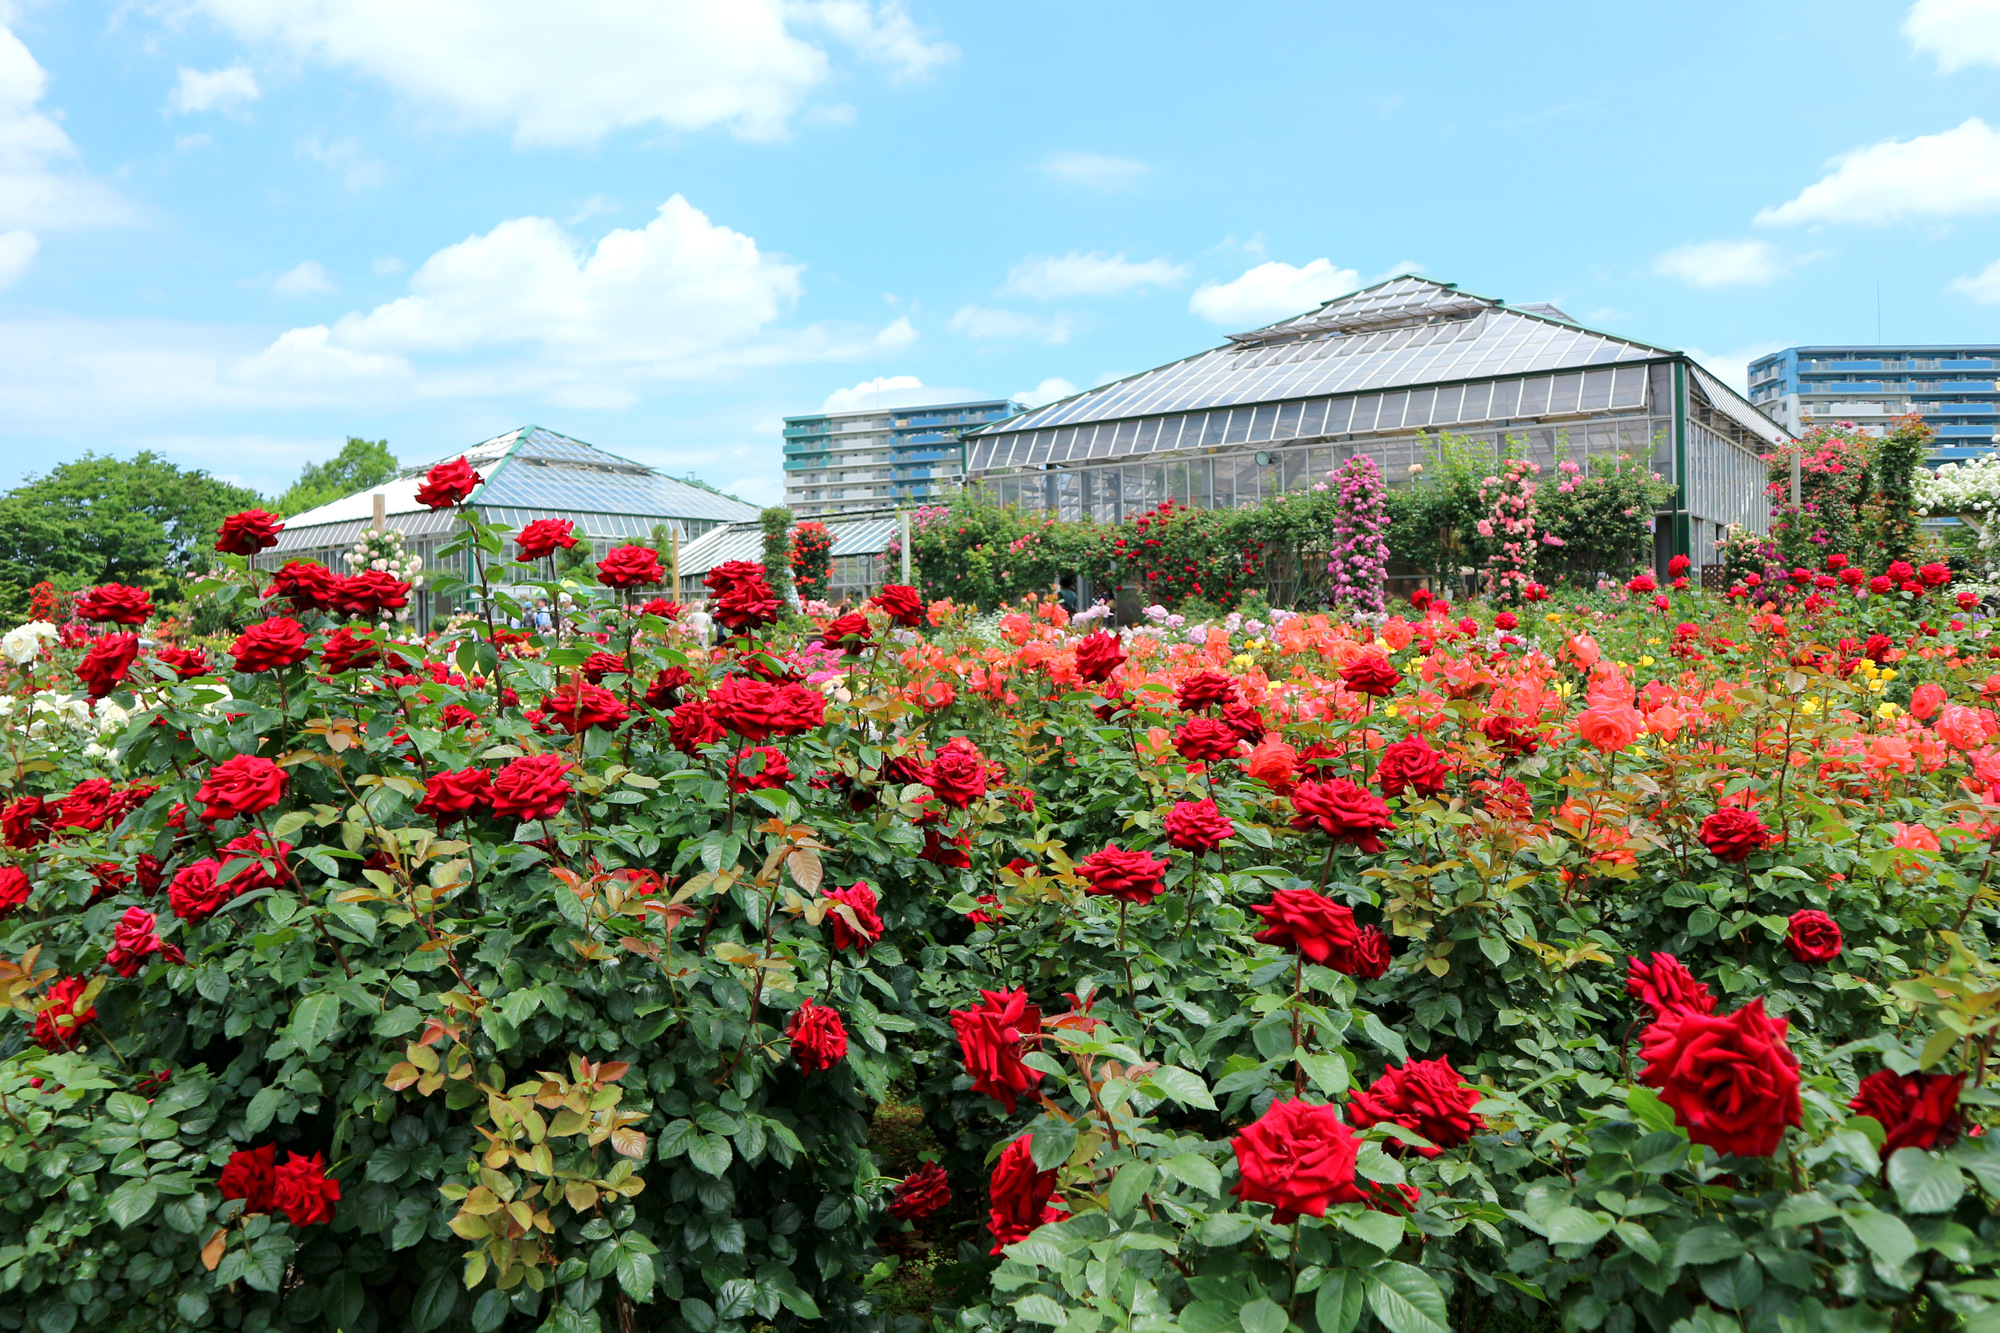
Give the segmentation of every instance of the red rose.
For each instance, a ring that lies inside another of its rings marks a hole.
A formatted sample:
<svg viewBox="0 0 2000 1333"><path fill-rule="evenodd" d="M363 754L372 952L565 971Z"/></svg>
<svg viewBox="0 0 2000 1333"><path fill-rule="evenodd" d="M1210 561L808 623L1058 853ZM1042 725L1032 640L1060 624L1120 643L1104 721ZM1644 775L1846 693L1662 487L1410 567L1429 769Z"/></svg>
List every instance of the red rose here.
<svg viewBox="0 0 2000 1333"><path fill-rule="evenodd" d="M1537 752L1542 735L1540 731L1527 725L1529 720L1506 714L1494 714L1481 720L1478 729L1494 747L1513 757L1531 756Z"/></svg>
<svg viewBox="0 0 2000 1333"><path fill-rule="evenodd" d="M558 548L569 549L576 547L578 539L573 535L573 525L569 520L553 519L537 519L525 525L515 540L519 560L530 561L550 555Z"/></svg>
<svg viewBox="0 0 2000 1333"><path fill-rule="evenodd" d="M1367 1091L1356 1091L1349 1100L1349 1117L1356 1129L1366 1129L1383 1122L1396 1124L1423 1136L1436 1146L1427 1148L1393 1139L1385 1144L1390 1152L1414 1151L1425 1158L1435 1158L1446 1149L1464 1146L1486 1123L1473 1109L1482 1096L1451 1067L1448 1058L1409 1061L1400 1067L1389 1066Z"/></svg>
<svg viewBox="0 0 2000 1333"><path fill-rule="evenodd" d="M154 657L174 672L177 678L184 681L208 674L211 668L206 652L199 648L181 648L170 646L155 648Z"/></svg>
<svg viewBox="0 0 2000 1333"><path fill-rule="evenodd" d="M286 795L289 780L287 772L270 760L251 754L238 754L212 767L197 792L197 799L205 805L201 818L210 821L254 815L279 804Z"/></svg>
<svg viewBox="0 0 2000 1333"><path fill-rule="evenodd" d="M1395 826L1382 799L1344 777L1321 782L1309 781L1296 784L1290 796L1296 812L1291 826L1304 832L1317 829L1336 841L1352 845L1364 852L1378 854L1385 850L1377 834L1392 830Z"/></svg>
<svg viewBox="0 0 2000 1333"><path fill-rule="evenodd" d="M386 571L367 569L351 575L334 579L330 590L334 608L348 615L369 618L386 611L400 610L408 605L412 584L396 578Z"/></svg>
<svg viewBox="0 0 2000 1333"><path fill-rule="evenodd" d="M122 684L131 665L138 655L139 639L136 633L107 634L96 639L76 669L76 676L84 682L92 699L105 697Z"/></svg>
<svg viewBox="0 0 2000 1333"><path fill-rule="evenodd" d="M1181 723L1174 734L1174 748L1189 762L1211 762L1233 759L1243 738L1227 722L1207 717L1192 717Z"/></svg>
<svg viewBox="0 0 2000 1333"><path fill-rule="evenodd" d="M727 765L729 789L737 793L780 787L792 778L787 758L781 751L769 746L756 746L730 758ZM759 756L762 766L754 773L744 774L739 767L739 762L751 756Z"/></svg>
<svg viewBox="0 0 2000 1333"><path fill-rule="evenodd" d="M1362 1200L1354 1172L1360 1142L1333 1107L1276 1098L1265 1114L1231 1139L1241 1177L1232 1190L1240 1201L1272 1204L1277 1224L1290 1223L1302 1214L1323 1217L1329 1204Z"/></svg>
<svg viewBox="0 0 2000 1333"><path fill-rule="evenodd" d="M885 585L868 602L887 614L895 626L906 628L916 628L922 626L925 616L925 604L917 589L906 585Z"/></svg>
<svg viewBox="0 0 2000 1333"><path fill-rule="evenodd" d="M777 734L798 734L820 725L824 719L824 696L812 689L795 685L777 685L744 677L727 677L707 695L706 706L716 722L750 741L764 741Z"/></svg>
<svg viewBox="0 0 2000 1333"><path fill-rule="evenodd" d="M1076 647L1076 664L1079 675L1085 681L1095 683L1106 681L1116 669L1127 661L1128 655L1118 635L1098 630L1083 638Z"/></svg>
<svg viewBox="0 0 2000 1333"><path fill-rule="evenodd" d="M1041 1171L1035 1167L1030 1147L1032 1135L1024 1134L1004 1148L990 1176L989 1230L995 1241L989 1253L998 1256L1007 1246L1022 1240L1040 1226L1063 1219L1068 1209L1060 1200L1053 1200L1057 1174L1054 1170Z"/></svg>
<svg viewBox="0 0 2000 1333"><path fill-rule="evenodd" d="M78 595L74 604L74 614L82 620L141 626L154 612L149 593L137 587L111 583L88 590Z"/></svg>
<svg viewBox="0 0 2000 1333"><path fill-rule="evenodd" d="M287 1162L277 1167L273 1173L271 1191L272 1210L283 1212L291 1224L299 1227L330 1222L334 1214L333 1204L341 1198L339 1184L325 1175L323 1157L316 1153L309 1159L290 1152Z"/></svg>
<svg viewBox="0 0 2000 1333"><path fill-rule="evenodd" d="M284 526L279 516L257 508L230 515L222 522L214 549L220 552L242 556L250 556L277 544L277 534Z"/></svg>
<svg viewBox="0 0 2000 1333"><path fill-rule="evenodd" d="M433 510L449 508L462 503L483 481L482 475L473 469L463 454L459 459L437 464L430 469L423 484L415 493L416 501Z"/></svg>
<svg viewBox="0 0 2000 1333"><path fill-rule="evenodd" d="M1841 954L1843 940L1839 925L1824 912L1805 908L1789 917L1789 930L1784 942L1786 947L1798 961L1809 963L1825 963Z"/></svg>
<svg viewBox="0 0 2000 1333"><path fill-rule="evenodd" d="M141 853L135 860L135 876L141 890L149 896L158 893L163 881L162 862L150 853Z"/></svg>
<svg viewBox="0 0 2000 1333"><path fill-rule="evenodd" d="M440 725L446 730L454 730L478 724L478 715L470 709L457 703L450 703L445 705L440 714Z"/></svg>
<svg viewBox="0 0 2000 1333"><path fill-rule="evenodd" d="M1336 954L1331 963L1336 970L1363 980L1373 980L1385 975L1393 963L1393 951L1388 937L1379 925L1368 925L1360 928L1353 943L1343 956Z"/></svg>
<svg viewBox="0 0 2000 1333"><path fill-rule="evenodd" d="M239 672L259 672L286 668L303 661L308 655L307 636L303 628L291 618L274 616L261 623L247 627L232 644L230 651Z"/></svg>
<svg viewBox="0 0 2000 1333"><path fill-rule="evenodd" d="M1890 563L1886 571L1887 576L1898 582L1908 581L1915 577L1916 569L1906 561L1897 560Z"/></svg>
<svg viewBox="0 0 2000 1333"><path fill-rule="evenodd" d="M430 816L442 827L463 818L488 811L491 807L492 771L482 768L470 767L464 769L439 773L427 778L425 795L415 807L417 813Z"/></svg>
<svg viewBox="0 0 2000 1333"><path fill-rule="evenodd" d="M857 882L848 887L827 892L824 896L835 906L827 911L824 919L831 925L834 949L864 952L880 938L884 927L877 910L878 900L876 893L866 882Z"/></svg>
<svg viewBox="0 0 2000 1333"><path fill-rule="evenodd" d="M942 801L956 809L965 809L973 801L985 795L988 781L988 766L984 757L969 739L961 736L948 741L920 778Z"/></svg>
<svg viewBox="0 0 2000 1333"><path fill-rule="evenodd" d="M296 559L285 562L270 580L263 595L264 601L283 596L289 598L297 610L329 610L336 604L340 578L318 562Z"/></svg>
<svg viewBox="0 0 2000 1333"><path fill-rule="evenodd" d="M1963 1075L1899 1075L1883 1069L1864 1078L1849 1105L1857 1113L1874 1118L1886 1130L1881 1155L1885 1161L1903 1146L1927 1150L1947 1148L1957 1141L1965 1126L1957 1106L1963 1082Z"/></svg>
<svg viewBox="0 0 2000 1333"><path fill-rule="evenodd" d="M94 902L106 897L114 896L131 884L131 876L126 874L119 863L106 861L93 864L88 868L96 882L89 901Z"/></svg>
<svg viewBox="0 0 2000 1333"><path fill-rule="evenodd" d="M692 701L675 707L669 718L669 737L674 749L693 756L699 749L724 739L724 730L707 705L701 701Z"/></svg>
<svg viewBox="0 0 2000 1333"><path fill-rule="evenodd" d="M281 841L274 847L262 831L242 835L226 843L222 849L225 855L221 869L225 882L238 894L257 889L282 887L293 880L286 860L294 845Z"/></svg>
<svg viewBox="0 0 2000 1333"><path fill-rule="evenodd" d="M886 1211L898 1220L917 1221L936 1213L950 1202L951 1196L946 1172L935 1162L924 1162L918 1169L898 1183Z"/></svg>
<svg viewBox="0 0 2000 1333"><path fill-rule="evenodd" d="M10 865L0 868L0 918L28 903L31 891L31 883L26 873L18 867Z"/></svg>
<svg viewBox="0 0 2000 1333"><path fill-rule="evenodd" d="M1737 806L1715 811L1704 820L1698 835L1705 847L1721 861L1741 862L1770 843L1774 833L1755 815Z"/></svg>
<svg viewBox="0 0 2000 1333"><path fill-rule="evenodd" d="M1108 846L1077 863L1077 870L1088 882L1086 894L1114 898L1122 902L1144 906L1150 903L1164 888L1163 879L1169 865L1142 851Z"/></svg>
<svg viewBox="0 0 2000 1333"><path fill-rule="evenodd" d="M269 1213L272 1209L272 1193L274 1181L276 1146L268 1144L256 1149L233 1151L217 1181L218 1192L224 1200L241 1199L245 1202L244 1214Z"/></svg>
<svg viewBox="0 0 2000 1333"><path fill-rule="evenodd" d="M760 578L744 581L730 586L717 598L713 612L714 619L739 636L748 634L765 625L775 622L779 615L779 605L774 590Z"/></svg>
<svg viewBox="0 0 2000 1333"><path fill-rule="evenodd" d="M176 874L169 888L168 899L171 911L178 918L194 923L205 920L242 891L237 884L217 882L221 865L213 859L205 858L185 867Z"/></svg>
<svg viewBox="0 0 2000 1333"><path fill-rule="evenodd" d="M925 847L918 853L919 859L935 864L947 869L968 869L972 866L969 855L970 833L942 836L936 828L925 828Z"/></svg>
<svg viewBox="0 0 2000 1333"><path fill-rule="evenodd" d="M1706 1015L1713 1012L1716 1001L1706 985L1698 981L1673 954L1652 953L1650 963L1642 962L1635 956L1628 959L1627 991L1653 1012L1656 1018L1665 1018L1669 1013L1688 1011Z"/></svg>
<svg viewBox="0 0 2000 1333"><path fill-rule="evenodd" d="M1371 653L1358 658L1340 669L1340 675L1348 690L1375 698L1387 697L1404 678L1382 657Z"/></svg>
<svg viewBox="0 0 2000 1333"><path fill-rule="evenodd" d="M114 931L113 943L106 956L105 963L123 978L132 978L152 955L159 954L163 960L172 963L182 963L184 959L178 947L163 944L156 932L156 916L139 907L133 906L127 909Z"/></svg>
<svg viewBox="0 0 2000 1333"><path fill-rule="evenodd" d="M1018 1097L1041 1081L1042 1073L1026 1066L1022 1061L1024 1036L1039 1029L1039 1016L1029 1005L1025 989L1002 991L981 991L981 1003L971 1009L950 1011L950 1020L960 1046L966 1070L972 1081L972 1090L1000 1102L1008 1114L1012 1114Z"/></svg>
<svg viewBox="0 0 2000 1333"><path fill-rule="evenodd" d="M586 680L593 685L601 685L606 676L614 674L625 674L627 670L626 656L605 651L593 651L585 660L579 669Z"/></svg>
<svg viewBox="0 0 2000 1333"><path fill-rule="evenodd" d="M1950 570L1946 565L1936 562L1929 562L1916 571L1918 579L1924 587L1929 588L1942 586L1950 582L1952 576Z"/></svg>
<svg viewBox="0 0 2000 1333"><path fill-rule="evenodd" d="M496 816L527 821L550 819L561 813L572 791L565 774L574 766L554 754L521 757L511 761L498 772L491 785L491 803Z"/></svg>
<svg viewBox="0 0 2000 1333"><path fill-rule="evenodd" d="M344 625L327 636L321 647L321 664L325 671L336 674L350 670L375 665L381 660L381 650L371 639L356 635Z"/></svg>
<svg viewBox="0 0 2000 1333"><path fill-rule="evenodd" d="M1644 1030L1640 1052L1646 1063L1639 1080L1660 1091L1661 1100L1674 1109L1676 1122L1693 1141L1738 1156L1769 1156L1777 1149L1786 1126L1800 1126L1799 1063L1786 1044L1787 1020L1767 1016L1760 998L1725 1016L1681 1010L1668 1013Z"/></svg>
<svg viewBox="0 0 2000 1333"><path fill-rule="evenodd" d="M51 833L51 824L59 808L58 803L48 801L37 795L26 795L9 802L0 812L0 839L8 848L29 849L46 842Z"/></svg>
<svg viewBox="0 0 2000 1333"><path fill-rule="evenodd" d="M844 1058L847 1048L847 1035L838 1011L806 999L793 1014L786 1027L792 1053L803 1072L808 1074L829 1069Z"/></svg>
<svg viewBox="0 0 2000 1333"><path fill-rule="evenodd" d="M1396 797L1411 789L1426 797L1436 796L1443 790L1446 772L1443 755L1429 747L1421 737L1409 736L1386 747L1381 754L1375 774L1377 783L1386 796Z"/></svg>
<svg viewBox="0 0 2000 1333"><path fill-rule="evenodd" d="M43 1049L53 1052L67 1051L80 1041L82 1028L96 1019L97 1013L94 1007L77 1008L77 1003L90 985L84 978L71 976L61 979L52 984L36 1013L33 1038Z"/></svg>
<svg viewBox="0 0 2000 1333"><path fill-rule="evenodd" d="M719 595L737 585L750 582L765 583L767 572L766 567L760 563L740 560L729 560L713 567L704 575L702 581L705 587Z"/></svg>
<svg viewBox="0 0 2000 1333"><path fill-rule="evenodd" d="M1358 940L1358 929L1351 910L1310 889L1279 889L1269 904L1253 904L1251 909L1263 919L1267 926L1253 936L1258 942L1271 943L1298 953L1320 965L1347 958Z"/></svg>
<svg viewBox="0 0 2000 1333"><path fill-rule="evenodd" d="M79 783L62 801L52 826L55 833L70 826L86 831L96 831L122 813L123 804L107 780L92 778Z"/></svg>
<svg viewBox="0 0 2000 1333"><path fill-rule="evenodd" d="M681 691L691 684L693 678L684 667L661 667L642 698L648 707L657 710L670 710L681 702Z"/></svg>
<svg viewBox="0 0 2000 1333"><path fill-rule="evenodd" d="M1184 711L1197 712L1212 706L1240 702L1240 695L1236 683L1228 676L1212 671L1203 671L1190 676L1182 681L1176 691L1176 702Z"/></svg>
<svg viewBox="0 0 2000 1333"><path fill-rule="evenodd" d="M666 574L661 565L657 551L644 546L627 545L614 548L597 565L599 582L608 588L623 589L644 585L656 585L666 581Z"/></svg>
<svg viewBox="0 0 2000 1333"><path fill-rule="evenodd" d="M1163 819L1163 827L1169 842L1177 848L1200 853L1214 850L1225 840L1235 835L1236 830L1232 821L1220 812L1212 799L1188 802L1177 802Z"/></svg>
<svg viewBox="0 0 2000 1333"><path fill-rule="evenodd" d="M840 651L850 656L857 655L861 650L871 646L869 623L863 614L851 613L830 621L823 631L822 642L827 648Z"/></svg>
<svg viewBox="0 0 2000 1333"><path fill-rule="evenodd" d="M1255 745L1264 738L1268 730L1263 715L1256 709L1245 704L1225 704L1221 711L1221 720L1241 739Z"/></svg>
<svg viewBox="0 0 2000 1333"><path fill-rule="evenodd" d="M626 705L610 692L598 686L573 682L552 692L541 701L542 710L572 736L595 727L602 730L614 731L630 716Z"/></svg>
<svg viewBox="0 0 2000 1333"><path fill-rule="evenodd" d="M647 602L640 608L641 614L655 616L663 620L676 620L686 609L682 603L664 598L655 597Z"/></svg>

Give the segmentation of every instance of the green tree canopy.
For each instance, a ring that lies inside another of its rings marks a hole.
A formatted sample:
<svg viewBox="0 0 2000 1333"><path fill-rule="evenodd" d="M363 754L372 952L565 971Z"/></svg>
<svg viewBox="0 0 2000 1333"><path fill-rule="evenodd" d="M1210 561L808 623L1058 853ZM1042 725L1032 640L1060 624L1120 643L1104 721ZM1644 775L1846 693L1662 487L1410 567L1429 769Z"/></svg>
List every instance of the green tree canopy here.
<svg viewBox="0 0 2000 1333"><path fill-rule="evenodd" d="M339 454L324 462L306 464L297 479L288 490L271 502L270 508L284 516L296 515L369 487L378 486L394 478L400 470L399 461L390 451L386 440L374 441L349 436Z"/></svg>
<svg viewBox="0 0 2000 1333"><path fill-rule="evenodd" d="M89 453L28 479L0 498L0 608L17 615L25 611L28 588L44 578L68 590L113 581L169 592L177 581L209 567L217 527L227 514L259 505L260 497L253 491L220 480L199 469L183 469L148 451L127 460Z"/></svg>

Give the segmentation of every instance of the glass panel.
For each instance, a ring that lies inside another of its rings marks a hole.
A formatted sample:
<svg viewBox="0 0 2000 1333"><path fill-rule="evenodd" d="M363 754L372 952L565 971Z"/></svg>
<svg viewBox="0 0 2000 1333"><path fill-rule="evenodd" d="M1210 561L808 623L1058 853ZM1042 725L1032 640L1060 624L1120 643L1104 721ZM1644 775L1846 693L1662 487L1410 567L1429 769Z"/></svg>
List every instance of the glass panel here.
<svg viewBox="0 0 2000 1333"><path fill-rule="evenodd" d="M1282 406L1279 411L1277 424L1273 432L1273 438L1282 439L1296 438L1300 432L1299 428L1301 417L1302 405L1298 403L1290 403Z"/></svg>
<svg viewBox="0 0 2000 1333"><path fill-rule="evenodd" d="M1465 391L1463 386L1449 386L1438 389L1428 420L1429 423L1452 423L1461 419L1460 405Z"/></svg>
<svg viewBox="0 0 2000 1333"><path fill-rule="evenodd" d="M1545 414L1549 410L1548 401L1550 381L1546 376L1520 382L1521 393L1519 408L1508 415L1527 416L1537 416Z"/></svg>
<svg viewBox="0 0 2000 1333"><path fill-rule="evenodd" d="M1436 395L1436 390L1424 389L1410 392L1406 397L1405 412L1399 423L1419 427L1428 425L1432 418L1431 411Z"/></svg>
<svg viewBox="0 0 2000 1333"><path fill-rule="evenodd" d="M1311 437L1324 433L1328 404L1327 400L1316 400L1305 404L1299 427L1299 435L1306 437Z"/></svg>
<svg viewBox="0 0 2000 1333"><path fill-rule="evenodd" d="M1247 440L1254 442L1262 442L1270 440L1277 421L1278 408L1273 405L1256 409Z"/></svg>
<svg viewBox="0 0 2000 1333"><path fill-rule="evenodd" d="M1133 452L1149 452L1153 450L1161 423L1158 418L1148 418L1138 424L1137 431L1131 446Z"/></svg>
<svg viewBox="0 0 2000 1333"><path fill-rule="evenodd" d="M1583 386L1579 404L1581 410L1603 410L1610 405L1615 371L1605 370L1590 372L1583 377Z"/></svg>
<svg viewBox="0 0 2000 1333"><path fill-rule="evenodd" d="M1284 492L1299 488L1306 483L1311 451L1303 449L1287 450L1281 457L1282 471L1280 483Z"/></svg>
<svg viewBox="0 0 2000 1333"><path fill-rule="evenodd" d="M1212 507L1219 509L1232 508L1236 505L1236 480L1239 456L1226 455L1213 460L1211 501Z"/></svg>
<svg viewBox="0 0 2000 1333"><path fill-rule="evenodd" d="M1231 413L1227 429L1221 442L1225 445L1244 443L1247 437L1250 423L1253 413L1251 409L1236 409Z"/></svg>
<svg viewBox="0 0 2000 1333"><path fill-rule="evenodd" d="M1403 424L1405 407L1408 395L1402 394L1390 394L1382 396L1381 405L1374 428L1379 431L1398 428Z"/></svg>
<svg viewBox="0 0 2000 1333"><path fill-rule="evenodd" d="M1489 419L1505 419L1520 415L1521 381L1511 380L1494 384L1492 401L1487 415Z"/></svg>
<svg viewBox="0 0 2000 1333"><path fill-rule="evenodd" d="M1456 419L1460 421L1476 421L1488 418L1493 386L1489 382L1464 386L1464 396Z"/></svg>
<svg viewBox="0 0 2000 1333"><path fill-rule="evenodd" d="M1580 375L1562 375L1553 378L1550 400L1547 411L1551 413L1575 412L1582 379Z"/></svg>
<svg viewBox="0 0 2000 1333"><path fill-rule="evenodd" d="M1353 408L1351 419L1341 429L1347 432L1357 432L1373 430L1381 402L1380 397L1372 395L1352 400Z"/></svg>

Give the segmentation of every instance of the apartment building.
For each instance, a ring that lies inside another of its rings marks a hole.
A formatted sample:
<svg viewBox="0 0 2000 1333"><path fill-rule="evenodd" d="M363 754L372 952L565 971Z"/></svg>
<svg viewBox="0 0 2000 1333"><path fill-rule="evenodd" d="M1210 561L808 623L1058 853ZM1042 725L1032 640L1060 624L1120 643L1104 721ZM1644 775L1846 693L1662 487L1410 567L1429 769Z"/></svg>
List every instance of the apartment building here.
<svg viewBox="0 0 2000 1333"><path fill-rule="evenodd" d="M961 484L964 468L960 433L1008 417L1014 408L1006 399L785 417L783 447L786 503L799 518L938 502Z"/></svg>
<svg viewBox="0 0 2000 1333"><path fill-rule="evenodd" d="M1750 400L1793 433L1802 434L1816 426L1850 422L1870 433L1880 433L1898 416L1917 413L1938 431L1930 459L1933 464L1976 457L1992 450L2000 417L2000 388L1996 388L1996 367L2000 365L2000 345L1960 345L1938 346L1804 346L1785 349L1752 362L1748 374Z"/></svg>

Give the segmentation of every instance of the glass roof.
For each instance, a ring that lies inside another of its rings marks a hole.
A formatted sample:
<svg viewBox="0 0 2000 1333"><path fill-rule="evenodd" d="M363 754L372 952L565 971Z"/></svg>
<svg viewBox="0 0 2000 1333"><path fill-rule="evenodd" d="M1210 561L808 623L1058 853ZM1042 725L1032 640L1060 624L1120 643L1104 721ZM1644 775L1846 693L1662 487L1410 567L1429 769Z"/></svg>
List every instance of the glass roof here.
<svg viewBox="0 0 2000 1333"><path fill-rule="evenodd" d="M1552 313L1513 308L1427 279L1404 276L1327 303L1315 311L1250 333L1232 335L1229 344L983 428L975 440L1052 427L1250 403L1258 403L1650 360L1669 354L1662 349L1585 329Z"/></svg>
<svg viewBox="0 0 2000 1333"><path fill-rule="evenodd" d="M683 579L696 576L730 560L762 561L763 543L761 523L738 523L711 531L681 546L681 571ZM898 530L898 518L894 510L813 519L824 524L834 538L831 557L878 554L885 551Z"/></svg>

